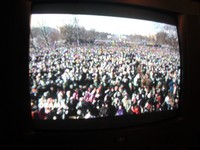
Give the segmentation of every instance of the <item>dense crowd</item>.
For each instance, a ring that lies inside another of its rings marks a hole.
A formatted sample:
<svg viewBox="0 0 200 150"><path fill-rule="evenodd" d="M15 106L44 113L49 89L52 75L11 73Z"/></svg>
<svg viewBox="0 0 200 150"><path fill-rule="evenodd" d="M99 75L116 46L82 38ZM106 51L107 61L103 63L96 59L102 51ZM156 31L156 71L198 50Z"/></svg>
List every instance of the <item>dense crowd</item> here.
<svg viewBox="0 0 200 150"><path fill-rule="evenodd" d="M159 111L172 110L178 108L180 89L180 56L178 52L168 48L143 46L136 45L131 47L127 46L123 46L121 47L112 45L108 46L82 46L76 47L72 46L53 50L44 49L39 51L33 50L30 51L30 59L29 68L31 101L32 117L36 119L63 119L72 118L76 119L81 118L93 118L111 116L115 116L140 114Z"/></svg>

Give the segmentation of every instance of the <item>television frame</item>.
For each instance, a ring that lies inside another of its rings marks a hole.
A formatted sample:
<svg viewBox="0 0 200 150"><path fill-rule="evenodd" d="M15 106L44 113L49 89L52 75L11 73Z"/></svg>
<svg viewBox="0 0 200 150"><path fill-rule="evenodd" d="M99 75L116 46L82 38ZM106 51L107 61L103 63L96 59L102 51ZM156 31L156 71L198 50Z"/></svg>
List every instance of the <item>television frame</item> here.
<svg viewBox="0 0 200 150"><path fill-rule="evenodd" d="M65 14L63 13L74 14L85 14L100 15L121 17L141 19L153 21L157 21L170 24L177 25L178 35L180 31L179 27L177 14L174 14L170 12L164 12L166 11L148 9L144 7L141 7L124 4L102 3L96 3L88 2L84 3L80 2L69 2L59 3L32 3L32 9L31 14L43 14L47 13L51 14L58 13ZM158 112L154 112L152 113L133 116L113 117L98 118L86 120L81 119L77 119L73 120L74 119L60 120L32 120L33 129L37 131L37 130L42 131L74 131L101 130L131 128L137 126L147 125L153 123L176 119L180 114L180 108L172 111ZM179 40L180 56L182 60L182 51L181 45ZM181 107L182 89L180 95L179 107ZM181 73L181 89L183 86L182 71ZM181 59L181 69L183 64Z"/></svg>

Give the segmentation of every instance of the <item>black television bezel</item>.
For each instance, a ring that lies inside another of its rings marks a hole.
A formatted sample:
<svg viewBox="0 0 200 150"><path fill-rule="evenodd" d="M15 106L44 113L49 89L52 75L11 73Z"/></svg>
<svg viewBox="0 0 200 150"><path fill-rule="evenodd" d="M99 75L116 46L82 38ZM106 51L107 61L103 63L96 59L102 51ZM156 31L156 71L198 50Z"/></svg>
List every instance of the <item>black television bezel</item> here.
<svg viewBox="0 0 200 150"><path fill-rule="evenodd" d="M179 45L181 61L181 88L183 87L183 71L184 73L183 64L183 58L181 42L180 37L180 31L181 33L179 14L170 12L171 11L166 11L159 9L155 9L147 7L137 6L128 4L114 3L87 2L73 2L68 2L33 2L31 5L31 11L30 15L33 13L37 14L48 13L63 13L82 14L86 14L101 15L132 18L143 19L147 20L154 21L176 25L177 27L179 39ZM157 113L152 113L139 115L135 116L115 117L109 117L93 119L84 119L76 120L70 119L65 121L61 120L32 120L30 116L31 127L33 132L42 131L79 131L98 130L115 129L132 128L138 126L148 126L148 124L154 124L157 122L164 122L168 120L176 119L180 117L181 103L183 95L181 89L180 98L179 105L179 109L171 111L165 111Z"/></svg>

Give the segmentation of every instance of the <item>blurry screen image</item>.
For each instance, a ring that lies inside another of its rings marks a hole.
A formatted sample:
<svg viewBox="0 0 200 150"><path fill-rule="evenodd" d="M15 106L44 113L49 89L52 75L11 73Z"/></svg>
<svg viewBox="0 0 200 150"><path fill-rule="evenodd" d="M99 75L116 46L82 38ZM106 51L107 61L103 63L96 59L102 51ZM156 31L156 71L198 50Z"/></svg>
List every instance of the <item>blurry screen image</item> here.
<svg viewBox="0 0 200 150"><path fill-rule="evenodd" d="M31 19L31 25L29 55L29 76L30 82L29 86L30 90L32 118L42 120L88 119L93 118L125 116L128 115L138 115L148 113L174 110L179 108L181 73L180 54L177 29L175 25L171 25L163 23L137 19L103 16L86 15L56 14L32 14Z"/></svg>

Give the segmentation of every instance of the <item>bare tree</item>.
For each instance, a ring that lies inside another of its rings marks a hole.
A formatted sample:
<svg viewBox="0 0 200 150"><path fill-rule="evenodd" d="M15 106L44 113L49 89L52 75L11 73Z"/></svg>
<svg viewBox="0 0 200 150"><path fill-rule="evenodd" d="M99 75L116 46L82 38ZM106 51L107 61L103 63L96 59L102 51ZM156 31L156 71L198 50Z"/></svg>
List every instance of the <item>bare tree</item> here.
<svg viewBox="0 0 200 150"><path fill-rule="evenodd" d="M179 50L178 36L177 29L175 25L163 24L159 25L157 25L157 27L160 31L156 34L157 42L160 42L161 44L165 44L169 46L170 47L171 47L175 50Z"/></svg>
<svg viewBox="0 0 200 150"><path fill-rule="evenodd" d="M176 26L168 25L164 25L164 29L166 32L168 36L167 43L171 45L175 50L178 50L179 48L178 37L177 30Z"/></svg>
<svg viewBox="0 0 200 150"><path fill-rule="evenodd" d="M79 44L80 34L79 32L80 28L78 24L78 19L75 17L74 17L70 24L65 24L64 26L60 27L60 32L62 39L66 41L67 45L68 44L76 43L77 47Z"/></svg>
<svg viewBox="0 0 200 150"><path fill-rule="evenodd" d="M40 26L38 27L34 27L31 29L30 40L30 47L34 48L36 51L36 49L40 49L41 47L45 47L51 49L56 47L54 47L57 40L58 41L60 38L60 34L58 30L50 27L44 26Z"/></svg>
<svg viewBox="0 0 200 150"><path fill-rule="evenodd" d="M163 45L167 44L167 33L165 32L161 31L157 33L156 36L156 40L157 44L159 44Z"/></svg>

